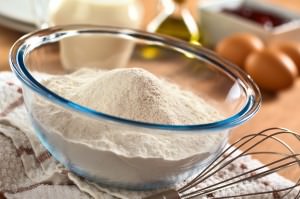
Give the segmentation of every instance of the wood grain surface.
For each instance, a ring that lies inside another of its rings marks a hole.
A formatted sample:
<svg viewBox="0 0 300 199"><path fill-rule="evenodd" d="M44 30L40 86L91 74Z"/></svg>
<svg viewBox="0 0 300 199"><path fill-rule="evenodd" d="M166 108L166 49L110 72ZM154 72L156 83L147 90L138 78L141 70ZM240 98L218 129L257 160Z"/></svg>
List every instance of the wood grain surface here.
<svg viewBox="0 0 300 199"><path fill-rule="evenodd" d="M260 110L253 119L241 126L235 129L234 130L231 135L231 142L246 134L256 132L265 128L274 127L284 127L295 131L300 132L300 78L292 88L276 95L270 95L263 92L263 102ZM10 48L14 41L18 39L23 34L13 30L0 26L0 70L9 70L8 61L8 53ZM144 0L140 2L144 5L145 18L144 16L144 24L147 24L156 14L159 9L157 5L157 0L148 1ZM265 0L283 6L300 13L300 0ZM292 170L290 172L283 174L287 177L294 180L299 176L299 172ZM299 142L296 142L286 139L293 147L297 148L297 152L300 152L300 146ZM194 9L198 1L192 0L189 6ZM277 146L265 145L265 149L269 149ZM261 158L262 161L268 161L268 158Z"/></svg>

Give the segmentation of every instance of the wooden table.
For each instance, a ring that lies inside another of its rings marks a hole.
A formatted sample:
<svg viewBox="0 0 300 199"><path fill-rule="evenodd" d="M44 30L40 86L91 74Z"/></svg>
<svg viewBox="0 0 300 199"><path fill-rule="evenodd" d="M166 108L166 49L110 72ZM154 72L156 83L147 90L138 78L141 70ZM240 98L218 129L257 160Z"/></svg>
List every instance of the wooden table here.
<svg viewBox="0 0 300 199"><path fill-rule="evenodd" d="M231 136L231 141L235 140L244 135L249 133L256 132L265 128L272 127L283 127L288 128L292 130L300 132L300 78L296 83L294 87L289 90L279 93L276 95L272 96L264 94L263 102L261 110L257 114L254 118L245 124L239 127L234 130ZM22 33L0 26L0 70L9 70L8 61L8 53L9 49L15 40L20 37ZM300 0L266 0L274 3L288 7L290 9L296 10L300 12ZM143 1L146 6L147 10L145 17L145 25L155 14L155 5L154 3L158 0L152 1ZM283 175L295 180L300 174L293 170ZM290 144L297 148L297 151L300 152L300 147L299 143L294 142L290 143ZM192 1L190 7L195 6L196 1ZM266 145L265 148L271 148L275 146L270 145ZM264 158L263 161L267 159Z"/></svg>

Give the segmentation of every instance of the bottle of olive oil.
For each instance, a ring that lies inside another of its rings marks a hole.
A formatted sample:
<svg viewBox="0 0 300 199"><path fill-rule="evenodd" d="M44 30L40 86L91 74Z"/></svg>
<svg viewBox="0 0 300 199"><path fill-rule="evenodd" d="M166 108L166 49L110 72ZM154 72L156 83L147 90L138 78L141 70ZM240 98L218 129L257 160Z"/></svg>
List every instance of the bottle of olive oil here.
<svg viewBox="0 0 300 199"><path fill-rule="evenodd" d="M186 4L188 0L160 0L163 6L163 10L151 21L147 27L147 31L157 33L163 34L175 37L189 42L197 45L201 45L202 40L202 36L199 25L194 18ZM160 52L157 48L152 48L150 47L143 50L143 56L150 59L158 56Z"/></svg>

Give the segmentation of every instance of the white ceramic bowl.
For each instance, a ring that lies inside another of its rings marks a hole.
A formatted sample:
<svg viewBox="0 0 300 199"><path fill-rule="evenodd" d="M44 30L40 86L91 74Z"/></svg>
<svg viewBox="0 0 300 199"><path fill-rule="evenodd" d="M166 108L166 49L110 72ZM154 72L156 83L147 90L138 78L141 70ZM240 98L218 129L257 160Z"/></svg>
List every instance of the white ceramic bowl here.
<svg viewBox="0 0 300 199"><path fill-rule="evenodd" d="M282 7L277 6L264 1L258 0L204 0L199 3L199 8L202 30L203 28L205 44L210 47L214 47L217 43L225 37L237 32L247 32L252 33L258 36L266 42L273 40L285 40L296 41L300 42L300 14L291 11ZM255 8L268 11L283 17L290 20L290 22L281 25L270 29L266 29L261 25L255 22L227 13L221 12L222 9L227 8L233 9L237 8L243 4Z"/></svg>

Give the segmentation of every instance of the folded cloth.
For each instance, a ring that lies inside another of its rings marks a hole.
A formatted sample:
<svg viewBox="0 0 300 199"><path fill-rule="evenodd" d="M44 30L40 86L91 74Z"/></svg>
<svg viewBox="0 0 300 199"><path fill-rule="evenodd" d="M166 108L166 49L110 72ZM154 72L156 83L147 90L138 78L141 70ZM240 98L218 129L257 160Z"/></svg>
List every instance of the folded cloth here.
<svg viewBox="0 0 300 199"><path fill-rule="evenodd" d="M8 72L1 72L0 77L0 155L0 196L10 199L27 198L35 199L42 198L57 199L62 198L66 199L71 198L92 198L107 199L118 198L123 199L127 198L134 199L139 199L152 193L148 192L137 192L103 187L76 175L68 170L53 158L49 152L40 143L33 130L28 119L23 100L20 84L12 74ZM225 191L220 191L217 196L233 195L237 193L242 193L248 190L254 191L268 191L292 185L292 182L276 174L273 174L260 180L242 184ZM244 157L233 163L218 173L207 181L200 184L199 187L204 187L217 182L225 178L235 176L243 172L247 168L255 168L263 164L249 157ZM280 193L273 191L273 193L265 196L249 197L262 199L266 198L280 198ZM294 190L287 198L295 198L297 194L298 190ZM217 195L209 194L198 198L213 198Z"/></svg>

